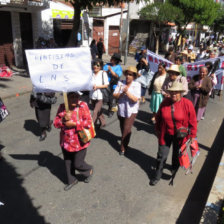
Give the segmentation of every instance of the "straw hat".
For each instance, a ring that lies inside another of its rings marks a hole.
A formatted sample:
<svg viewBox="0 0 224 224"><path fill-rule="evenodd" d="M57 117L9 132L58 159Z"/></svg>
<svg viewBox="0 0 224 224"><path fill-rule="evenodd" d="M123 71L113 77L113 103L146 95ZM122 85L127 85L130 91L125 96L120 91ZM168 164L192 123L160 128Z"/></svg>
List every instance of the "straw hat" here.
<svg viewBox="0 0 224 224"><path fill-rule="evenodd" d="M176 72L176 73L180 74L179 65L173 64L172 64L168 70L167 73L168 71L168 73L172 71L172 72Z"/></svg>
<svg viewBox="0 0 224 224"><path fill-rule="evenodd" d="M125 72L128 71L132 72L137 74L137 68L134 66L129 66L125 71Z"/></svg>
<svg viewBox="0 0 224 224"><path fill-rule="evenodd" d="M181 54L186 55L188 55L188 51L187 50L183 50L181 53Z"/></svg>
<svg viewBox="0 0 224 224"><path fill-rule="evenodd" d="M185 91L183 87L183 84L179 82L175 81L174 81L171 87L170 87L166 90L171 92L174 91L184 92Z"/></svg>

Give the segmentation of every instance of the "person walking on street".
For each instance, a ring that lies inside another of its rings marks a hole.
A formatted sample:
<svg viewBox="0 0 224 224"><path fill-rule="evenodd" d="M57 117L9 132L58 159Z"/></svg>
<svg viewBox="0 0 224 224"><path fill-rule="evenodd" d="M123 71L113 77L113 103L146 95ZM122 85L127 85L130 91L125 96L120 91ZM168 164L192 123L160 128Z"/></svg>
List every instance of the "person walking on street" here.
<svg viewBox="0 0 224 224"><path fill-rule="evenodd" d="M179 65L174 64L172 65L171 65L167 72L169 75L165 80L163 85L162 88L162 94L169 97L169 92L166 90L172 86L174 81L176 81L182 83L185 90L183 94L184 96L188 94L188 83L186 77L180 75Z"/></svg>
<svg viewBox="0 0 224 224"><path fill-rule="evenodd" d="M96 43L96 41L97 40L93 39L90 45L91 54L92 58L92 60L95 60L96 59L96 55L98 55L98 51Z"/></svg>
<svg viewBox="0 0 224 224"><path fill-rule="evenodd" d="M137 71L136 67L130 65L124 73L125 77L126 75L126 80L122 81L119 81L119 82L115 90L113 95L118 101L118 118L120 123L121 135L122 133L121 142L120 155L124 155L127 149L130 140L131 134L131 129L133 125L138 112L139 106L139 101L141 94L141 87L139 83L134 80L137 78Z"/></svg>
<svg viewBox="0 0 224 224"><path fill-rule="evenodd" d="M103 63L100 59L96 59L93 63L93 90L90 91L90 98L94 109L93 110L93 114L92 116L93 122L95 125L98 119L100 120L100 127L103 127L107 124L106 123L104 116L102 112L103 99L103 95L100 89L107 88L109 84L108 79L107 73L102 70L103 64Z"/></svg>
<svg viewBox="0 0 224 224"><path fill-rule="evenodd" d="M158 67L158 71L155 74L151 83L150 88L149 90L151 94L150 107L151 110L153 114L151 120L152 123L155 124L155 117L161 103L162 103L164 96L162 93L162 87L165 80L167 76L166 69L166 64L162 63L160 63Z"/></svg>
<svg viewBox="0 0 224 224"><path fill-rule="evenodd" d="M113 97L113 93L121 76L122 76L122 68L120 64L118 63L122 62L121 57L121 55L117 53L114 53L111 58L110 61L110 63L106 63L108 64L104 65L103 70L107 72L109 81L109 85L111 93L110 99L109 102L108 113L108 117L112 117L115 111L116 105L116 101Z"/></svg>
<svg viewBox="0 0 224 224"><path fill-rule="evenodd" d="M68 92L68 100L69 112L65 112L65 105L63 104L60 105L54 120L54 124L55 128L61 129L60 136L60 144L62 151L65 163L66 170L68 183L64 188L66 192L79 182L78 181L75 171L77 170L85 177L84 182L87 183L91 180L93 173L93 167L85 162L86 152L87 154L87 148L90 144L90 142L85 143L81 142L78 132L84 129L84 128L88 129L91 127L92 121L91 115L88 107L86 103L79 100L82 93L77 91L78 92Z"/></svg>
<svg viewBox="0 0 224 224"><path fill-rule="evenodd" d="M105 47L103 41L103 40L104 39L100 38L97 44L98 56L98 58L102 60L102 56L104 52L105 54Z"/></svg>
<svg viewBox="0 0 224 224"><path fill-rule="evenodd" d="M142 57L140 60L139 64L136 66L138 71L138 75L139 77L135 80L141 84L141 100L140 102L144 104L145 102L145 97L146 91L149 86L151 79L152 81L153 76L151 71L150 71L148 62L145 57Z"/></svg>
<svg viewBox="0 0 224 224"><path fill-rule="evenodd" d="M52 121L50 120L51 106L51 105L56 103L57 99L55 96L55 93L38 93L32 92L30 98L30 106L33 108L35 108L35 112L36 118L40 127L41 131L41 135L40 136L39 141L44 141L47 136L47 132L46 131L50 132L51 130Z"/></svg>
<svg viewBox="0 0 224 224"><path fill-rule="evenodd" d="M197 121L195 112L194 107L191 101L181 96L185 90L182 84L178 82L174 82L168 90L170 97L165 98L161 104L158 112L156 116L156 130L158 139L159 147L157 157L157 163L155 177L149 182L152 186L156 185L162 176L164 166L166 162L169 152L171 144L173 145L172 162L172 175L176 172L179 166L178 156L181 145L185 143L188 139L196 137L197 131ZM178 133L181 127L182 130L184 128L189 130L185 138L179 138Z"/></svg>
<svg viewBox="0 0 224 224"><path fill-rule="evenodd" d="M187 73L185 67L181 64L183 63L183 59L182 56L177 56L175 59L175 65L176 63L179 67L180 75L186 77L187 77Z"/></svg>
<svg viewBox="0 0 224 224"><path fill-rule="evenodd" d="M197 121L199 122L202 118L204 114L208 100L209 100L209 94L212 89L212 82L210 78L211 77L206 76L208 75L208 69L204 66L202 67L200 67L199 74L200 75L194 75L189 84L189 89L191 92L192 101L196 111L197 117Z"/></svg>

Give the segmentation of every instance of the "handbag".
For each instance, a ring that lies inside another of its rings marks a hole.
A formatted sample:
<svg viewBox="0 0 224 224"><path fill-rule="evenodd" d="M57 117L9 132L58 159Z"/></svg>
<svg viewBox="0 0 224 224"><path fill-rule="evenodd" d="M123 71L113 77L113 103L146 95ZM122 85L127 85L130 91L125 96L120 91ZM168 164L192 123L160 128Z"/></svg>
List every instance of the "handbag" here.
<svg viewBox="0 0 224 224"><path fill-rule="evenodd" d="M78 131L79 139L80 137L81 142L85 144L89 142L90 140L96 136L96 134L94 126L93 121L91 121L91 127L89 129L83 128L82 130ZM78 108L77 115L77 120L81 120L79 118L79 110Z"/></svg>
<svg viewBox="0 0 224 224"><path fill-rule="evenodd" d="M109 87L105 88L100 89L102 93L103 97L103 103L105 103L105 104L109 102L111 93L111 91ZM104 85L104 80L103 73L105 72L102 72L102 85Z"/></svg>
<svg viewBox="0 0 224 224"><path fill-rule="evenodd" d="M0 77L11 77L13 73L11 69L7 66L3 66L1 67L0 68Z"/></svg>
<svg viewBox="0 0 224 224"><path fill-rule="evenodd" d="M2 122L9 114L9 113L1 98L0 99L0 122Z"/></svg>

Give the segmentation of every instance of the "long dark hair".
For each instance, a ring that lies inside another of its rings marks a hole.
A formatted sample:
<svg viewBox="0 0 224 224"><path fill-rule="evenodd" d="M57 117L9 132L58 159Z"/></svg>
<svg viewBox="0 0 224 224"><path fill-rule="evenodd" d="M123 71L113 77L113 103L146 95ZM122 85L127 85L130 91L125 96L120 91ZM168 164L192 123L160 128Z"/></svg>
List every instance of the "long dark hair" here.
<svg viewBox="0 0 224 224"><path fill-rule="evenodd" d="M96 45L96 40L94 38L91 42L90 47L94 47L92 46Z"/></svg>

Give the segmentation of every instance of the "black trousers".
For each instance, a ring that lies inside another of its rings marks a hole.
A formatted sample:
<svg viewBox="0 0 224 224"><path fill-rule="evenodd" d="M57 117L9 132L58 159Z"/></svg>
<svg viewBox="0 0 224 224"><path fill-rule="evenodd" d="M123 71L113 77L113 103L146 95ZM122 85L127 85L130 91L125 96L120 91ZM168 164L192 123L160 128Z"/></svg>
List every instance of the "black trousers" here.
<svg viewBox="0 0 224 224"><path fill-rule="evenodd" d="M92 168L92 166L91 166L84 161L86 156L87 148L84 149L77 152L69 152L62 148L62 151L64 158L66 170L68 182L68 184L70 184L76 180L75 174L75 170L78 170L80 174L85 175L83 176L88 177Z"/></svg>
<svg viewBox="0 0 224 224"><path fill-rule="evenodd" d="M172 162L172 171L173 171L177 170L179 166L179 162L178 157L180 146L181 148L182 141L181 141L177 139L173 136L166 134L165 137L165 145L159 145L159 149L157 155L157 161L156 174L155 178L158 180L161 178L164 166L166 162L170 149L171 144L173 145Z"/></svg>

